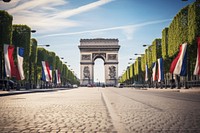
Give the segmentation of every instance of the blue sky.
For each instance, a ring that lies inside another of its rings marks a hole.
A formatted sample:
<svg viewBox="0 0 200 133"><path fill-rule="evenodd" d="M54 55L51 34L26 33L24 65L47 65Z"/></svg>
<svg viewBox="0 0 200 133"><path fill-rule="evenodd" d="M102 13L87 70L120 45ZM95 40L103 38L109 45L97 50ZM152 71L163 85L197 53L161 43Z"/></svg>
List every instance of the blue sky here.
<svg viewBox="0 0 200 133"><path fill-rule="evenodd" d="M118 38L121 46L119 53L119 75L121 75L128 65L129 58L138 58L133 54L138 53L144 53L145 49L142 45L145 44L151 44L155 38L161 38L162 30L170 24L176 14L185 6L195 1L196 0L189 0L186 2L179 0L11 0L11 3L4 3L0 0L0 9L8 11L13 17L13 24L25 24L38 32L32 34L32 37L37 39L38 44L47 44L51 45L47 50L55 52L60 57L64 57L63 62L66 62L79 78L80 70L79 71L80 63L80 55L78 47L80 39L101 38ZM104 81L103 68L103 61L98 59L95 63L95 80Z"/></svg>

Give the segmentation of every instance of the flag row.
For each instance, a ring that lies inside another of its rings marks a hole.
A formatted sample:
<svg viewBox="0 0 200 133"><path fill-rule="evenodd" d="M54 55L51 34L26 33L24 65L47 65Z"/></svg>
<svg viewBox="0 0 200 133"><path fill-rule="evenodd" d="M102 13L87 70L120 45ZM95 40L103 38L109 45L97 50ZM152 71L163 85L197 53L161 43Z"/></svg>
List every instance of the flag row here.
<svg viewBox="0 0 200 133"><path fill-rule="evenodd" d="M24 48L19 47L18 46L16 50L17 56L17 65L15 64L14 59L14 53L15 47L11 45L5 44L4 47L4 57L5 67L4 65L5 71L5 77L11 78L12 77L16 78L18 80L24 80L25 78L23 66L24 57L23 59L24 53ZM50 67L48 62L46 61L42 61L42 80L48 82L52 82L52 67ZM59 84L61 83L61 74L59 70L57 69L55 70L54 83Z"/></svg>
<svg viewBox="0 0 200 133"><path fill-rule="evenodd" d="M42 61L42 80L48 82L52 82L52 68L47 61ZM61 74L59 70L57 68L55 71L55 78L54 83L59 84L61 84Z"/></svg>
<svg viewBox="0 0 200 133"><path fill-rule="evenodd" d="M184 43L180 45L178 54L177 55L173 60L171 63L169 70L170 73L176 75L183 76L187 76L188 71L187 68L188 62L187 64L188 58L188 54L187 56L188 50L188 44L186 43ZM145 66L145 68L144 73L145 73L144 77L144 81L148 81L151 79L149 79L151 76L152 81L156 81L160 82L164 81L164 62L163 58L158 58L156 62L152 63L152 66L150 67L148 67L148 62ZM197 37L197 51L196 64L193 73L193 75L200 75L200 37ZM132 69L138 69L133 66L133 68L130 65L129 69L131 70L127 70L122 76L120 80L123 82L124 81L129 80L131 79L130 75L133 77L134 74L130 74L135 72ZM151 70L152 75L147 75L151 72L149 72L150 68ZM137 61L136 63L138 63Z"/></svg>

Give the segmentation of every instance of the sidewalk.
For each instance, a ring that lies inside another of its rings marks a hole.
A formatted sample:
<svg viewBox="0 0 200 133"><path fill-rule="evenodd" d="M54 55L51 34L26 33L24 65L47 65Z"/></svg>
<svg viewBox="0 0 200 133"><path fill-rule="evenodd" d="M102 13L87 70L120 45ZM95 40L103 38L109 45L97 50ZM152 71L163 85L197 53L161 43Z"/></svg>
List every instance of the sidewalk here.
<svg viewBox="0 0 200 133"><path fill-rule="evenodd" d="M200 88L191 88L187 89L181 88L182 89L173 88L175 89L167 88L168 89L162 88L164 89L156 88L147 88L147 90L152 91L162 91L171 92L175 92L188 93L200 93Z"/></svg>
<svg viewBox="0 0 200 133"><path fill-rule="evenodd" d="M0 97L4 96L15 95L22 94L31 93L46 92L51 92L60 90L64 90L73 89L71 88L52 88L50 89L31 89L27 90L23 89L18 91L15 90L5 91L0 90Z"/></svg>

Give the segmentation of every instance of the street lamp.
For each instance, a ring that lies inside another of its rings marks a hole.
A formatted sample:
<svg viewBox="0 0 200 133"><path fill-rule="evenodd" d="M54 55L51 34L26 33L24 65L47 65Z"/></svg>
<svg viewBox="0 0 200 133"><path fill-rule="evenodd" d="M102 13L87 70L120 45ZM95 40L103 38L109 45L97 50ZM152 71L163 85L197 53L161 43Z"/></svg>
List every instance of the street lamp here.
<svg viewBox="0 0 200 133"><path fill-rule="evenodd" d="M128 60L137 60L132 58L131 58Z"/></svg>
<svg viewBox="0 0 200 133"><path fill-rule="evenodd" d="M38 46L42 46L49 47L51 45L36 45Z"/></svg>
<svg viewBox="0 0 200 133"><path fill-rule="evenodd" d="M141 56L145 54L140 54L136 53L133 55L141 55Z"/></svg>
<svg viewBox="0 0 200 133"><path fill-rule="evenodd" d="M152 45L150 45L144 44L143 47L150 46Z"/></svg>
<svg viewBox="0 0 200 133"><path fill-rule="evenodd" d="M32 85L31 81L32 73L31 74L32 70L32 63L30 59L29 60L29 83L28 87L29 85L28 89L32 89ZM31 33L35 33L37 31L35 30L30 30ZM22 31L22 33L23 33L28 31Z"/></svg>
<svg viewBox="0 0 200 133"><path fill-rule="evenodd" d="M35 30L31 30L31 33L35 33L37 31Z"/></svg>

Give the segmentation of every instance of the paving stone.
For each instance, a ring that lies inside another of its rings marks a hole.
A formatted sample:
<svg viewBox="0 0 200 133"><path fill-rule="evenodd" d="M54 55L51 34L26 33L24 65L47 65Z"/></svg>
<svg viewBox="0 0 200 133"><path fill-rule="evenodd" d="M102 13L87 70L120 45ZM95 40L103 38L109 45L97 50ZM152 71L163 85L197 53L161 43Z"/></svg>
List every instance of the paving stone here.
<svg viewBox="0 0 200 133"><path fill-rule="evenodd" d="M0 119L0 130L6 131L8 132L12 131L12 128L16 127L19 132L25 131L34 132L81 132L86 131L91 132L95 131L96 132L100 130L99 126L102 123L108 125L112 124L112 120L105 104L103 103L101 95L97 88L91 89L84 88L84 89L69 90L63 91L43 93L37 93L18 95L14 95L6 97L0 97L0 117L3 119ZM113 131L114 127L110 126L106 126L106 130ZM9 125L6 129L5 125Z"/></svg>

